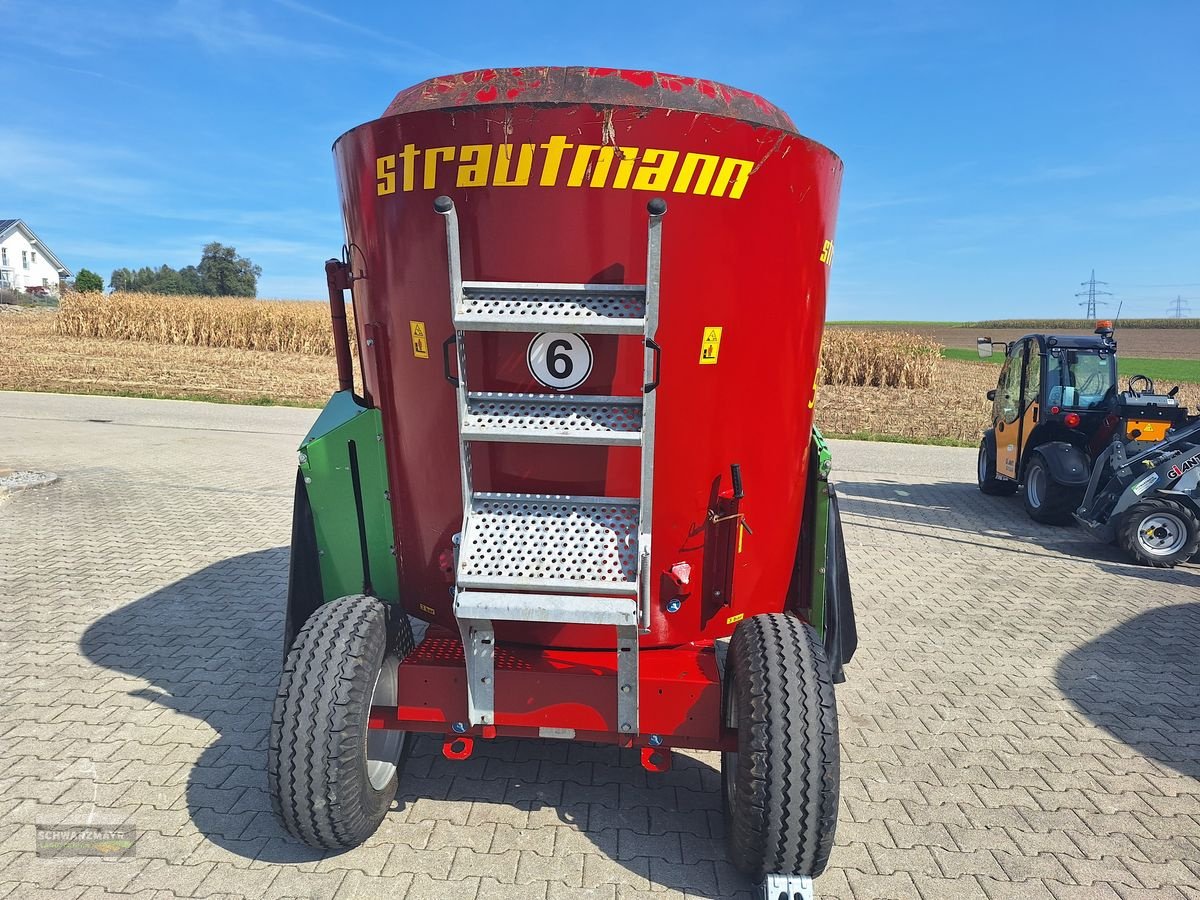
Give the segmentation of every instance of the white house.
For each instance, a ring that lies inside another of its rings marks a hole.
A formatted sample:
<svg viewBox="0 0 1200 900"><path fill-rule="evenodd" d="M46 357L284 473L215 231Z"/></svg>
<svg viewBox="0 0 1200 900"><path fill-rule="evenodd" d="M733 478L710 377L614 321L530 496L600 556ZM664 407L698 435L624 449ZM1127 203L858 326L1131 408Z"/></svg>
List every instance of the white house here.
<svg viewBox="0 0 1200 900"><path fill-rule="evenodd" d="M44 288L54 295L58 294L60 279L70 278L72 274L53 253L21 219L0 219L0 288L9 288L24 292L29 288Z"/></svg>

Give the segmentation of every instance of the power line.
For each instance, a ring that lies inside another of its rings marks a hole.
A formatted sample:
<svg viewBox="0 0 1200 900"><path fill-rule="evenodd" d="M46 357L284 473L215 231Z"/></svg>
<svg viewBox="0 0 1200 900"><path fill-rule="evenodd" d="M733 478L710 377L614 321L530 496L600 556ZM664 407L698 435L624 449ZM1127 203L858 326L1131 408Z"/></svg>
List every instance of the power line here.
<svg viewBox="0 0 1200 900"><path fill-rule="evenodd" d="M1159 308L1168 303L1174 303L1174 299L1163 296L1142 296L1130 297L1122 295L1118 293L1124 303L1141 307L1151 306ZM1178 299L1182 300L1186 306L1191 301L1200 300L1200 296L1190 296L1184 297L1180 296Z"/></svg>
<svg viewBox="0 0 1200 900"><path fill-rule="evenodd" d="M1190 315L1191 310L1189 305L1184 301L1182 297L1177 295L1176 299L1168 304L1168 314L1174 318L1184 318Z"/></svg>
<svg viewBox="0 0 1200 900"><path fill-rule="evenodd" d="M1200 282L1192 283L1128 283L1122 282L1116 284L1120 288L1132 287L1145 288L1167 288L1190 287L1200 287Z"/></svg>
<svg viewBox="0 0 1200 900"><path fill-rule="evenodd" d="M1098 284L1107 286L1108 282L1096 281L1093 269L1089 280L1080 284L1089 290L1076 293L1076 297L1088 297L1085 301L1079 303L1078 305L1087 307L1086 319L1096 319L1097 296L1112 296L1111 292L1096 289ZM1100 301L1100 305L1108 305L1104 301Z"/></svg>

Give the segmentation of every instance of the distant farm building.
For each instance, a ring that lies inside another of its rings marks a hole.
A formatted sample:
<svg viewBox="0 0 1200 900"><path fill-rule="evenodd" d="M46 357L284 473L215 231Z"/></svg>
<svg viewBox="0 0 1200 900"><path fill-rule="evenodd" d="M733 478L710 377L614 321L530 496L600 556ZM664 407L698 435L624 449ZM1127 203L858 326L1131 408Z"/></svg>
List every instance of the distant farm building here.
<svg viewBox="0 0 1200 900"><path fill-rule="evenodd" d="M52 251L44 245L34 232L21 219L0 219L0 287L33 294L58 295L60 281L70 278L72 274Z"/></svg>

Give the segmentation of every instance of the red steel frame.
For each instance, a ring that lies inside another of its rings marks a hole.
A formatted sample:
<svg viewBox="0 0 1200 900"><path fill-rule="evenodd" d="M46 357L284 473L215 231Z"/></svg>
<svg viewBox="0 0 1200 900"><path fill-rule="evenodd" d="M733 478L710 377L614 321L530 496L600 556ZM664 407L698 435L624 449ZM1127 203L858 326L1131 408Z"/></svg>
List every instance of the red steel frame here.
<svg viewBox="0 0 1200 900"><path fill-rule="evenodd" d="M722 689L715 645L706 641L675 648L641 652L639 660L639 711L641 735L622 735L617 728L615 654L609 650L568 650L502 644L496 650L496 725L467 727L466 676L462 644L457 633L432 625L421 644L398 666L398 696L413 699L397 708L372 707L369 727L476 737L554 737L623 745L736 750L735 736L722 728Z"/></svg>

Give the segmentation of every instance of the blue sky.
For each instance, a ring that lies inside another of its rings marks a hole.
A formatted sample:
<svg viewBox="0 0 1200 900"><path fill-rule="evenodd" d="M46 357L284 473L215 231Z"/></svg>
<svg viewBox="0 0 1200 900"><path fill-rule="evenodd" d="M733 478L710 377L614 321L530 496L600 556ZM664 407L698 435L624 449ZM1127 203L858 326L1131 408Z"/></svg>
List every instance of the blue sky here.
<svg viewBox="0 0 1200 900"><path fill-rule="evenodd" d="M68 266L110 273L113 267L194 263L207 240L228 242L263 266L260 296L319 298L325 293L321 264L342 242L329 146L341 132L379 115L398 90L432 75L488 66L572 64L643 68L707 77L759 92L791 113L801 132L832 147L847 164L828 314L835 319L973 319L1015 315L1069 315L1091 267L1125 305L1122 315L1160 315L1178 293L1200 314L1200 7L1192 2L960 2L572 4L323 3L318 0L159 0L155 2L0 0L8 101L0 138L0 217L24 217Z"/></svg>

